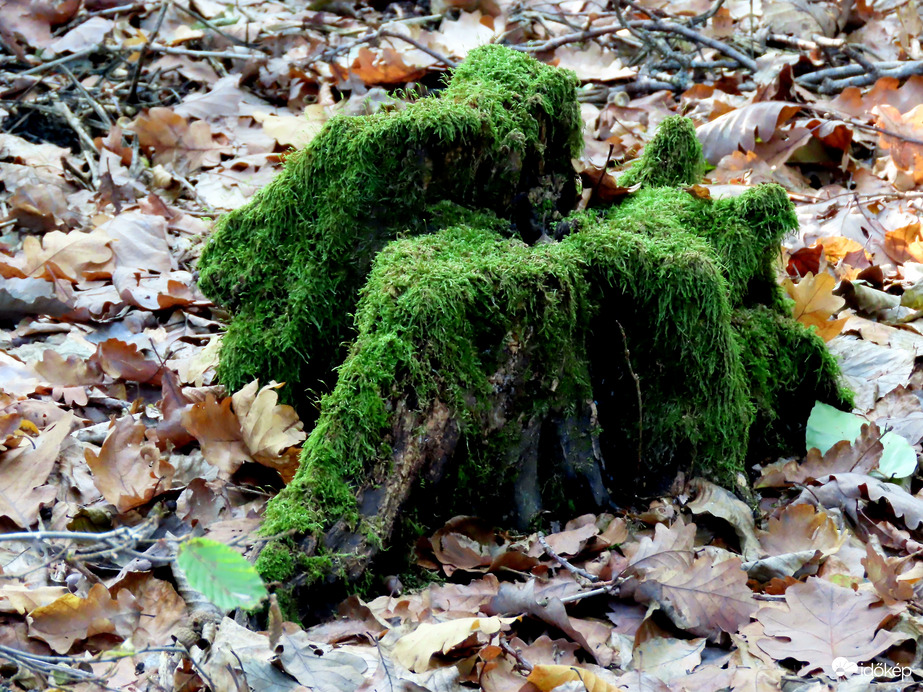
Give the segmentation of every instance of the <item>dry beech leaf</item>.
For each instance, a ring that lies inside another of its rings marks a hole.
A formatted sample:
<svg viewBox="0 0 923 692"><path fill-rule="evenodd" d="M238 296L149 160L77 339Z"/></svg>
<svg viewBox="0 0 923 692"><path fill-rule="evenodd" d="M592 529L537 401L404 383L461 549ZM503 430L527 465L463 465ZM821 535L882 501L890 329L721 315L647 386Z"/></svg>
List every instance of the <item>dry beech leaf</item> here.
<svg viewBox="0 0 923 692"><path fill-rule="evenodd" d="M446 654L476 634L492 635L504 629L518 618L504 618L496 617L472 617L455 619L440 623L422 623L413 631L401 637L396 643L393 650L394 657L402 665L414 672L422 672L428 670L431 657L437 653Z"/></svg>
<svg viewBox="0 0 923 692"><path fill-rule="evenodd" d="M735 633L740 626L748 622L757 605L747 584L747 573L742 569L740 558L734 557L717 563L709 554L696 558L692 552L662 552L636 564L631 568L639 577L634 593L635 599L642 603L656 602L677 627L698 636L716 636L720 631Z"/></svg>
<svg viewBox="0 0 923 692"><path fill-rule="evenodd" d="M872 659L895 644L906 639L907 635L878 630L883 621L903 610L903 606L873 607L878 598L876 594L838 586L823 579L812 577L803 583L792 585L785 592L785 607L763 607L755 615L768 637L757 640L758 647L778 660L792 658L806 663L797 674L804 675L820 669L827 675L835 675L832 665L834 659L841 657L853 663L860 663Z"/></svg>
<svg viewBox="0 0 923 692"><path fill-rule="evenodd" d="M170 489L174 469L165 459L161 459L158 447L146 438L146 428L143 423L137 422L129 415L118 420L110 430L98 455L88 448L85 452L85 457L93 475L95 484L107 501L116 506L120 513L146 503L156 496Z"/></svg>
<svg viewBox="0 0 923 692"><path fill-rule="evenodd" d="M48 605L70 592L63 586L47 586L29 587L17 584L6 584L0 588L0 612L25 614L39 607Z"/></svg>
<svg viewBox="0 0 923 692"><path fill-rule="evenodd" d="M725 156L736 152L741 148L744 152L753 151L756 146L757 137L764 142L768 142L774 135L778 127L784 124L801 109L798 105L777 101L764 101L750 104L729 112L697 128L697 135L703 146L703 152L708 162L715 165Z"/></svg>
<svg viewBox="0 0 923 692"><path fill-rule="evenodd" d="M44 641L59 654L66 654L73 644L98 634L114 634L125 639L130 637L139 620L140 612L133 596L126 590L120 591L117 598L112 598L108 590L104 585L97 583L90 590L85 599L69 593L49 604L32 610L28 615L29 635Z"/></svg>
<svg viewBox="0 0 923 692"><path fill-rule="evenodd" d="M842 262L850 266L865 267L869 266L871 258L862 245L853 239L840 236L829 236L817 239L823 248L823 253L829 263L836 265Z"/></svg>
<svg viewBox="0 0 923 692"><path fill-rule="evenodd" d="M31 235L25 237L23 243L23 253L26 261L22 268L25 276L55 280L66 279L74 284L89 276L111 276L110 260L113 254L109 246L110 240L105 234L95 231L88 233L77 231L66 233L53 231L42 236L41 240Z"/></svg>
<svg viewBox="0 0 923 692"><path fill-rule="evenodd" d="M229 150L225 143L214 140L210 125L206 122L199 120L189 123L184 117L165 107L154 107L140 114L130 125L130 129L137 134L141 146L154 151L154 163L160 165L171 164L178 173L185 174L204 168L217 166L221 160L221 154Z"/></svg>
<svg viewBox="0 0 923 692"><path fill-rule="evenodd" d="M7 517L20 527L28 528L36 522L42 505L50 502L56 497L57 489L50 485L44 485L52 470L62 445L76 419L74 415L67 411L64 417L47 428L36 438L34 447L30 444L8 450L0 454L0 517Z"/></svg>
<svg viewBox="0 0 923 692"><path fill-rule="evenodd" d="M426 74L427 68L406 64L401 54L392 48L383 47L380 53L375 53L366 46L362 46L349 71L368 85L377 84L400 84L416 80Z"/></svg>
<svg viewBox="0 0 923 692"><path fill-rule="evenodd" d="M558 629L599 660L598 654L605 655L606 652L598 652L577 625L578 620L570 618L560 597L566 595L565 591L578 590L575 584L569 583L561 590L554 587L555 593L548 589L537 595L535 591L535 580L531 579L524 584L503 583L500 587L497 594L481 611L494 615L520 615L528 614Z"/></svg>
<svg viewBox="0 0 923 692"><path fill-rule="evenodd" d="M252 460L244 440L239 420L232 409L232 399L228 397L219 402L210 393L204 401L196 402L182 411L181 418L183 426L199 441L203 455L208 462L216 466L228 475L233 474L244 462Z"/></svg>
<svg viewBox="0 0 923 692"><path fill-rule="evenodd" d="M624 551L629 560L629 564L636 564L650 557L663 552L678 551L690 551L694 544L696 526L692 523L686 525L680 516L669 528L663 524L656 524L653 538L644 536L636 543L630 543L623 546Z"/></svg>
<svg viewBox="0 0 923 692"><path fill-rule="evenodd" d="M211 394L205 400L188 407L182 412L182 424L200 442L205 459L228 474L233 474L244 462L253 461L276 470L287 483L292 479L299 465L299 450L293 446L305 440L304 426L291 406L279 405L274 383L257 391L259 382L255 381L238 392L218 403Z"/></svg>
<svg viewBox="0 0 923 692"><path fill-rule="evenodd" d="M53 349L45 349L42 354L42 360L35 363L33 368L43 379L47 384L58 386L83 386L101 383L103 379L101 374L95 363L71 354L66 359Z"/></svg>
<svg viewBox="0 0 923 692"><path fill-rule="evenodd" d="M620 689L604 681L588 670L574 666L558 665L549 665L536 665L528 676L527 681L543 692L550 692L556 688L569 682L579 682L587 692L616 692Z"/></svg>
<svg viewBox="0 0 923 692"><path fill-rule="evenodd" d="M302 423L292 406L278 404L278 395L274 390L280 386L273 382L257 390L259 381L255 380L232 396L234 410L239 420L244 440L252 456L260 463L274 468L287 465L289 460L282 457L282 453L287 449L301 443L306 437Z"/></svg>
<svg viewBox="0 0 923 692"><path fill-rule="evenodd" d="M437 530L429 540L435 557L443 567L445 574L451 577L456 569L485 572L492 562L492 551L497 547L497 535L492 525L476 517L466 516L456 516L449 520L444 526Z"/></svg>
<svg viewBox="0 0 923 692"><path fill-rule="evenodd" d="M169 582L154 578L151 573L131 573L125 586L119 582L117 596L125 589L133 595L143 616L139 619L137 628L131 634L132 642L138 649L147 646L160 646L162 642L169 641L170 635L180 627L188 623L189 615L187 604Z"/></svg>
<svg viewBox="0 0 923 692"><path fill-rule="evenodd" d="M732 526L740 541L742 555L745 560L751 560L759 557L759 543L756 537L756 525L750 508L729 491L704 479L696 478L689 483L689 488L695 490L696 498L686 506L694 514L706 513L724 520Z"/></svg>
<svg viewBox="0 0 923 692"><path fill-rule="evenodd" d="M885 233L884 250L892 260L900 264L910 261L917 262L923 262L923 236L921 236L921 222L915 221L909 224Z"/></svg>
<svg viewBox="0 0 923 692"><path fill-rule="evenodd" d="M835 553L842 545L846 538L845 534L840 533L833 519L825 512L805 504L785 506L779 515L769 519L767 531L759 531L760 545L768 556L777 556L809 550L819 550L828 555Z"/></svg>
<svg viewBox="0 0 923 692"><path fill-rule="evenodd" d="M912 580L900 579L899 568L906 563L906 559L900 558L889 558L883 555L870 540L866 545L867 556L861 560L866 569L867 576L886 605L892 605L901 601L910 601L915 597L914 584L920 578L918 577Z"/></svg>
<svg viewBox="0 0 923 692"><path fill-rule="evenodd" d="M818 504L828 508L839 507L854 521L858 520L857 512L862 508L858 501L886 503L894 517L901 519L908 529L915 530L923 524L923 498L912 495L898 485L882 481L864 474L854 473L836 473L809 483L795 502L800 503Z"/></svg>
<svg viewBox="0 0 923 692"><path fill-rule="evenodd" d="M909 172L913 178L913 182L918 185L923 181L923 145L916 143L923 139L923 106L918 105L902 115L893 105L881 104L871 111L877 116L875 125L885 132L879 133L879 148L890 153L890 158L898 169ZM896 137L893 133L898 133Z"/></svg>
<svg viewBox="0 0 923 692"><path fill-rule="evenodd" d="M846 318L831 321L830 317L845 306L845 301L832 293L836 283L834 277L826 273L815 275L809 273L796 284L788 278L782 284L788 294L795 302L793 309L793 317L806 326L813 326L824 341L829 341L839 334L846 322Z"/></svg>
<svg viewBox="0 0 923 692"><path fill-rule="evenodd" d="M550 534L546 537L546 541L556 554L566 557L572 557L581 553L591 539L599 533L599 529L592 523L588 523L572 529ZM541 549L541 544L537 544Z"/></svg>
<svg viewBox="0 0 923 692"><path fill-rule="evenodd" d="M135 344L130 344L114 338L100 342L97 346L97 351L91 356L90 361L98 365L101 370L114 379L142 383L149 383L160 386L161 365L155 361L147 360Z"/></svg>

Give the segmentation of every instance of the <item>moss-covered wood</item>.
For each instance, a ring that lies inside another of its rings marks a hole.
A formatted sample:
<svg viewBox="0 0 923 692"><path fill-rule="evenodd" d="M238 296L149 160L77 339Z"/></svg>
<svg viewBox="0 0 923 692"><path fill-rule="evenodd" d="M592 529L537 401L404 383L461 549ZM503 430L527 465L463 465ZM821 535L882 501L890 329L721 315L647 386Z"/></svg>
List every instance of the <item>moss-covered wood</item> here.
<svg viewBox="0 0 923 692"><path fill-rule="evenodd" d="M780 238L797 225L791 204L780 186L758 186L733 199L707 200L682 189L702 176L702 151L689 120L670 117L622 181L642 187L612 208L566 215L577 197L570 161L580 130L572 76L495 45L474 51L440 97L420 100L402 112L334 121L252 203L223 220L201 259L202 288L236 313L222 352L221 377L232 387L253 376L283 378L296 393L317 388L318 381L336 379L305 446L298 475L268 506L263 532L282 536L265 547L257 564L267 578L304 586L332 573L354 579L388 540L402 512L421 507L424 515L485 511L510 524L525 525L542 510L585 511L652 489L681 467L732 484L748 459L795 448L814 400L846 405L833 360L817 336L790 319L772 269ZM542 230L568 229L561 241L532 243Z"/></svg>
<svg viewBox="0 0 923 692"><path fill-rule="evenodd" d="M335 117L307 149L291 155L282 173L247 205L222 218L199 263L201 288L211 297L235 315L221 348L220 379L234 390L258 377L287 382L290 386L281 393L304 403L303 390L322 391L346 353L342 345L352 337L350 317L360 288L376 253L397 236L427 232L446 224L431 207L442 200L503 213L512 208L523 209L539 194L548 211L569 210L575 199L571 158L579 153L581 124L575 94L576 80L571 73L545 66L522 54L493 46L474 51L438 97L422 99L403 110L360 117Z"/></svg>

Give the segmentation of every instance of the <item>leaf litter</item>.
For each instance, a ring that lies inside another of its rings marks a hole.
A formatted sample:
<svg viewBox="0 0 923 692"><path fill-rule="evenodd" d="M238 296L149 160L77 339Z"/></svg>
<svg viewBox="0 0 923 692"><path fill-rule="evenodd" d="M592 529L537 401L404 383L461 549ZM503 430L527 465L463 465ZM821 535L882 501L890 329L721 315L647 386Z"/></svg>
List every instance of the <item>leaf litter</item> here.
<svg viewBox="0 0 923 692"><path fill-rule="evenodd" d="M909 690L923 678L921 624L923 502L919 471L886 483L877 475L886 434L898 434L919 455L922 436L923 238L920 227L923 174L921 18L912 3L764 3L706 1L552 5L504 0L441 0L429 4L325 2L302 6L274 2L129 4L96 0L28 3L10 0L0 5L0 423L0 618L0 678L11 688L174 690L463 690L770 689L884 683ZM798 209L802 230L784 242L779 267L796 316L827 340L856 392L861 434L793 459L767 460L759 469L758 511L701 479L678 479L671 494L616 514L583 515L542 535L509 535L473 517L456 517L417 544L416 560L435 580L425 588L405 591L396 577L340 604L338 617L307 629L286 621L271 598L266 632L241 610L210 608L171 567L180 540L222 541L248 559L260 545L256 530L265 500L293 476L305 432L293 409L278 403L278 384L253 382L237 393L214 384L218 350L225 316L196 290L194 261L215 216L241 205L276 173L291 146L305 146L330 116L400 108L408 94L438 87L439 77L478 44L504 41L578 74L587 150L575 164L587 190L609 202L634 191L616 187L610 169L637 155L663 118L677 111L693 116L714 170L690 195L718 198L770 179L786 186Z"/></svg>

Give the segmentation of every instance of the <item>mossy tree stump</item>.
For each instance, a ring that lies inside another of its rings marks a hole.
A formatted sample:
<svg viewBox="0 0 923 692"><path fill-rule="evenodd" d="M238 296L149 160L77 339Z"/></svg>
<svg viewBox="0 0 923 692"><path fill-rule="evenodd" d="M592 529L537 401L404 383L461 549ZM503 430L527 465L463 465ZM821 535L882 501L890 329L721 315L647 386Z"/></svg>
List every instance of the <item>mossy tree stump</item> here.
<svg viewBox="0 0 923 692"><path fill-rule="evenodd" d="M257 564L266 578L308 589L322 577L355 579L390 538L401 512L489 512L496 520L524 527L543 510L581 512L608 506L612 499L651 491L681 467L731 485L748 459L796 448L814 399L844 406L850 397L839 388L835 363L815 334L793 321L772 270L780 239L797 224L792 205L780 186L758 186L733 199L705 200L683 188L700 181L703 152L689 120L671 117L620 182L640 187L612 208L571 214L578 193L570 158L579 150L580 128L573 75L497 45L474 50L439 96L419 100L400 112L332 120L310 146L290 158L283 173L248 205L222 219L199 264L203 290L235 314L222 348L221 379L232 388L256 377L286 381L296 403L331 385L304 449L298 476L268 505L263 532L282 536L265 546Z"/></svg>

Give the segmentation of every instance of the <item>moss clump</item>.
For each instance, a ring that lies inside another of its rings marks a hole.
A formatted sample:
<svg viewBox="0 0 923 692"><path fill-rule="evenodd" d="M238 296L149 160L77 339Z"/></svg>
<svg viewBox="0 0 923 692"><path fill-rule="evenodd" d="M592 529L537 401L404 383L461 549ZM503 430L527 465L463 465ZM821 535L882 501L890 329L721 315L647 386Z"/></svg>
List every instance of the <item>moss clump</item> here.
<svg viewBox="0 0 923 692"><path fill-rule="evenodd" d="M256 567L265 580L272 582L278 582L283 583L294 575L297 567L295 554L292 549L291 542L286 543L279 540L273 540L263 547L256 561Z"/></svg>
<svg viewBox="0 0 923 692"><path fill-rule="evenodd" d="M399 234L430 232L452 221L440 218L431 205L444 199L505 214L533 189L544 186L559 190L553 204L566 210L576 195L571 158L579 152L581 124L575 94L576 79L572 73L546 66L525 55L496 45L474 50L438 97L425 98L396 113L334 118L306 149L290 156L282 173L247 205L221 219L199 262L200 284L205 294L235 314L223 343L218 378L233 390L257 377L288 382L284 395L295 392L295 399L329 378L344 356L343 343L351 337L349 316L375 254Z"/></svg>
<svg viewBox="0 0 923 692"><path fill-rule="evenodd" d="M619 184L626 187L638 184L648 187L660 188L694 184L700 182L705 168L701 144L698 140L691 120L676 116L666 118L660 126L656 138L644 150L641 157L620 177Z"/></svg>
<svg viewBox="0 0 923 692"><path fill-rule="evenodd" d="M515 516L528 520L541 509L602 503L623 485L626 495L653 488L680 466L730 484L744 467L744 458L794 445L807 414L788 425L791 402L846 403L832 360L817 336L792 322L771 268L781 235L797 226L791 203L779 186L759 186L734 199L703 200L680 187L698 182L704 165L693 127L684 118L668 118L639 161L620 180L642 187L614 208L569 215L571 234L556 243L523 243L520 215L546 224L549 216L566 211L574 198L570 157L578 146L579 123L572 76L495 45L474 51L440 97L422 100L397 113L333 121L251 204L224 219L202 258L201 273L205 291L236 311L222 354L221 377L233 388L257 374L313 387L336 371L336 385L323 399L296 477L267 507L263 533L290 536L267 544L256 565L267 578L318 581L328 569L356 576L348 551L367 557L387 543L395 517L385 520L374 494L401 468L407 448L431 434L425 423L440 411L457 426L458 442L449 446L453 501L473 513L514 494ZM299 534L309 534L319 554L309 557L297 552ZM445 510L436 493L427 493L434 511ZM528 214L516 212L525 198Z"/></svg>

